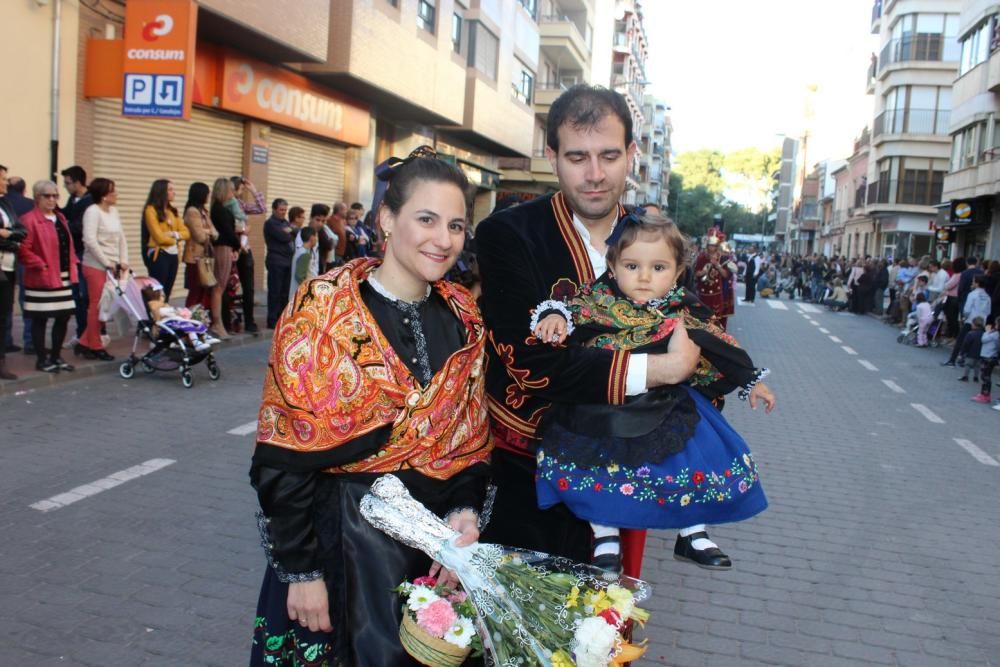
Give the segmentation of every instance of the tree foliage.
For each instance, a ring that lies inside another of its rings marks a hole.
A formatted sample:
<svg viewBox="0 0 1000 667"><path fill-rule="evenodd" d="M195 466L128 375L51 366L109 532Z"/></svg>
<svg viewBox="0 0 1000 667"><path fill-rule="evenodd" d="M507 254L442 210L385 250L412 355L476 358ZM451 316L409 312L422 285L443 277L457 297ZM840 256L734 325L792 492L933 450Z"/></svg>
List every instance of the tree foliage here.
<svg viewBox="0 0 1000 667"><path fill-rule="evenodd" d="M683 232L695 238L704 235L712 224L714 215L722 214L727 235L738 233L760 233L766 230L766 221L775 172L780 168L780 150L764 152L756 148L746 148L726 154L708 149L686 152L679 155L670 177L669 212Z"/></svg>

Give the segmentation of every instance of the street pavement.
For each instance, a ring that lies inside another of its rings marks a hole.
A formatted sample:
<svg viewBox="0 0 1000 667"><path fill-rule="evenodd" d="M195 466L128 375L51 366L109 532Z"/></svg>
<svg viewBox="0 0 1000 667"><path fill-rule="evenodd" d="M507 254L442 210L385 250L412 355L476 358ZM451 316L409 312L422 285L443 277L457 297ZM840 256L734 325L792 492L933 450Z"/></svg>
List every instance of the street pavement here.
<svg viewBox="0 0 1000 667"><path fill-rule="evenodd" d="M896 344L894 330L874 320L781 301L778 309L760 298L754 306L739 306L729 327L758 363L770 367L779 408L768 416L732 398L724 412L755 450L770 510L746 523L709 528L737 565L731 572L709 572L672 559L673 532L651 534L643 574L654 586L648 653L638 664L695 667L753 665L825 666L890 665L1000 665L1000 575L996 570L1000 413L968 400L977 388L956 381L956 369L939 367L946 350L921 350ZM267 344L263 341L219 352L222 380L211 383L203 366L195 369L195 387L185 390L173 376L137 374L131 381L105 374L0 399L0 665L246 665L255 603L264 564L253 517L256 501L246 477Z"/></svg>

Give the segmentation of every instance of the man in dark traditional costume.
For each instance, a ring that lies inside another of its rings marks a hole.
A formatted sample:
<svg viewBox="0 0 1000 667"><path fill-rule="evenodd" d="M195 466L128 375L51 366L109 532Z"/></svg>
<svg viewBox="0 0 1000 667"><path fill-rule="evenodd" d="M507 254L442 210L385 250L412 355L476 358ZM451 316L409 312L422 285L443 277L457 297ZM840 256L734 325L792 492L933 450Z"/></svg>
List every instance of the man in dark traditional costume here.
<svg viewBox="0 0 1000 667"><path fill-rule="evenodd" d="M721 327L725 330L728 317L734 315L733 277L737 267L730 257L722 251L725 244L725 234L716 227L712 227L706 237L705 248L697 257L694 268L694 280L696 292L700 300L714 312Z"/></svg>
<svg viewBox="0 0 1000 667"><path fill-rule="evenodd" d="M494 475L498 490L493 520L482 538L486 541L539 550L583 561L591 560L591 527L561 504L546 510L538 509L535 488L535 452L544 415L553 404L596 403L618 404L655 386L681 383L694 372L699 352L684 333L673 338L667 353L645 354L580 347L556 349L535 339L527 325L533 308L545 299L560 299L574 285L587 284L606 271L606 241L623 210L619 203L636 149L630 112L623 97L613 91L582 85L566 91L552 105L548 119L546 152L559 181L561 191L493 214L478 226L476 241L482 280L482 312L490 333L487 392L495 444ZM680 531L674 555L705 567L729 568L731 563L699 526ZM639 575L645 532L628 530L622 537L624 573Z"/></svg>

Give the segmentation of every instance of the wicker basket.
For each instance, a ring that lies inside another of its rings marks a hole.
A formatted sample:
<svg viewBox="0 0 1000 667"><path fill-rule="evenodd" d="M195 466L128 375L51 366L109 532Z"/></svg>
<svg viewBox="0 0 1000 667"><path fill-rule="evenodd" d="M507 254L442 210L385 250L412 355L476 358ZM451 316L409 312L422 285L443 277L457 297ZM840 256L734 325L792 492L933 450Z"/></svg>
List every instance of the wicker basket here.
<svg viewBox="0 0 1000 667"><path fill-rule="evenodd" d="M446 641L432 636L419 627L409 614L404 612L399 634L401 643L408 654L420 663L429 667L457 667L463 663L471 652L471 647L462 648Z"/></svg>

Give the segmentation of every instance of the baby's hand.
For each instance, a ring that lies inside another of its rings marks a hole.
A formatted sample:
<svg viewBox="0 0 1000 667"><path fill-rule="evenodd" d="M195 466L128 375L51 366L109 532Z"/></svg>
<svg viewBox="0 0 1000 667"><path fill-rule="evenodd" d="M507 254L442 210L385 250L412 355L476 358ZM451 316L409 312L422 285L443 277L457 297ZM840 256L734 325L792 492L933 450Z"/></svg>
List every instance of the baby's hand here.
<svg viewBox="0 0 1000 667"><path fill-rule="evenodd" d="M565 341L567 334L567 323L565 318L558 314L553 313L547 316L540 321L533 332L535 336L544 342L555 344L559 344Z"/></svg>

